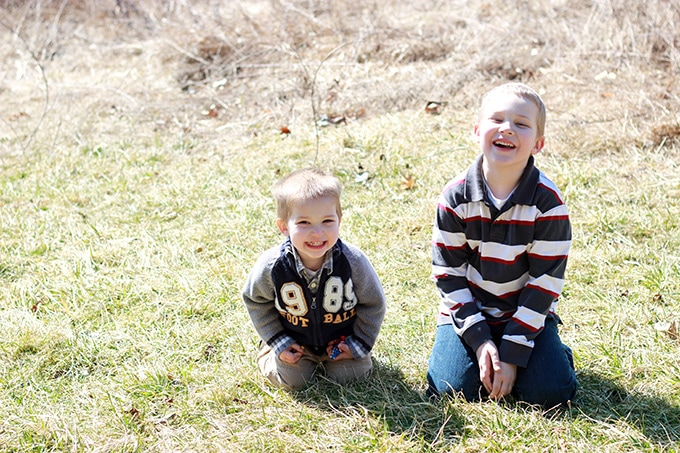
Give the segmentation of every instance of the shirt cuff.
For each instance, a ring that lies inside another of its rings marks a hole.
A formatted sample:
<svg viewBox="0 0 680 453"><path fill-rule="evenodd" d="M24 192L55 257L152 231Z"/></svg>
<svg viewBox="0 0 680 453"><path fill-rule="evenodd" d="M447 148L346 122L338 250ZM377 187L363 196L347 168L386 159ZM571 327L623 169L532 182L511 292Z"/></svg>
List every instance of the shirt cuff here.
<svg viewBox="0 0 680 453"><path fill-rule="evenodd" d="M485 342L492 339L492 335L488 326L485 321L481 321L471 326L462 334L462 338L467 345L476 353L477 349Z"/></svg>
<svg viewBox="0 0 680 453"><path fill-rule="evenodd" d="M499 356L501 361L515 365L519 367L526 368L533 350L533 348L517 344L503 339L498 349L499 351Z"/></svg>
<svg viewBox="0 0 680 453"><path fill-rule="evenodd" d="M291 346L297 342L291 337L287 335L282 335L273 342L270 346L278 358L282 352L287 349Z"/></svg>
<svg viewBox="0 0 680 453"><path fill-rule="evenodd" d="M367 350L362 343L352 336L347 336L345 342L349 347L351 352L354 359L359 359L367 356L370 352L370 350Z"/></svg>

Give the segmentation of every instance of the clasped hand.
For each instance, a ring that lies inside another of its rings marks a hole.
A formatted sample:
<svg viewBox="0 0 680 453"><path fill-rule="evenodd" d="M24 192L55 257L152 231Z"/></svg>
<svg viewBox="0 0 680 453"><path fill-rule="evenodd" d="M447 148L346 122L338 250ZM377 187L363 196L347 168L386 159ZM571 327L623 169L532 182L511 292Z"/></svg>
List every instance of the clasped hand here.
<svg viewBox="0 0 680 453"><path fill-rule="evenodd" d="M508 395L513 389L516 377L516 365L500 361L498 349L493 341L489 340L478 347L476 354L479 366L480 379L490 398L496 400Z"/></svg>
<svg viewBox="0 0 680 453"><path fill-rule="evenodd" d="M279 356L280 360L289 364L296 364L302 357L305 349L297 343L295 343L281 352ZM344 341L336 342L338 341L332 341L327 344L326 351L329 356L330 356L334 347L338 347L341 352L332 360L336 361L346 359L352 359L353 356L349 347Z"/></svg>
<svg viewBox="0 0 680 453"><path fill-rule="evenodd" d="M291 364L296 364L302 357L304 352L304 348L297 343L295 343L289 347L281 352L279 356L280 360L286 363Z"/></svg>

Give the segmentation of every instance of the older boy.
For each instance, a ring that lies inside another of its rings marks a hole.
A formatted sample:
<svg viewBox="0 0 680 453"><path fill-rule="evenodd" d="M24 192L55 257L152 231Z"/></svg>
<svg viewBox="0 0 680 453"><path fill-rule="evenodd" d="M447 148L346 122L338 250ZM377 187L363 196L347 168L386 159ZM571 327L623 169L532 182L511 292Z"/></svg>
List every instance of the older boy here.
<svg viewBox="0 0 680 453"><path fill-rule="evenodd" d="M291 173L273 186L273 194L277 204L277 226L286 239L283 243L264 252L254 266L242 292L243 299L256 331L264 343L258 358L260 369L273 385L287 389L299 389L311 382L319 365L324 370L327 377L342 384L354 380L367 378L372 370L371 352L379 332L385 313L385 296L377 275L366 256L356 247L339 239L339 228L342 215L340 202L341 186L337 179L316 169L303 169Z"/></svg>
<svg viewBox="0 0 680 453"><path fill-rule="evenodd" d="M448 183L439 199L433 234L433 275L442 298L437 330L428 370L429 395L460 392L469 400L477 400L485 394L495 400L511 394L519 400L550 407L573 399L577 386L571 351L559 338L557 326L560 321L555 312L558 298L562 290L571 238L571 228L567 209L557 188L534 164L534 157L544 146L545 107L539 95L525 84L509 83L495 88L484 96L473 134L479 144L482 154L466 171Z"/></svg>

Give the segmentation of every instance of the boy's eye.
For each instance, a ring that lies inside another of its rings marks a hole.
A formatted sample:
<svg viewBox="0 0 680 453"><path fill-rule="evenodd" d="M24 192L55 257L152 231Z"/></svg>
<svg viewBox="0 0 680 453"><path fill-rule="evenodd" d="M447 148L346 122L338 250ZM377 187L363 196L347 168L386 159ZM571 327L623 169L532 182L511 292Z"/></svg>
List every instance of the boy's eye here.
<svg viewBox="0 0 680 453"><path fill-rule="evenodd" d="M331 224L335 222L333 219L325 219L323 223L326 224Z"/></svg>

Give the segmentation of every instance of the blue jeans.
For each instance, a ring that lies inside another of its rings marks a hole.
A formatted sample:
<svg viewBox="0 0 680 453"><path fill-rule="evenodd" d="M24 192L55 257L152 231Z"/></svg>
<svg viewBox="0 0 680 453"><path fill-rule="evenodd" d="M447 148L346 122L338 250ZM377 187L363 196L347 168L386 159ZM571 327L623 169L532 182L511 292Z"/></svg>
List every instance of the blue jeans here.
<svg viewBox="0 0 680 453"><path fill-rule="evenodd" d="M564 403L574 398L577 387L577 381L574 369L571 349L562 343L559 337L556 317L551 315L546 318L544 330L535 338L533 351L526 368L518 367L516 379L512 394L516 399L532 404L537 404L549 407ZM461 392L468 401L478 400L487 394L480 381L478 364L475 352L461 340L454 330L452 325L442 325L437 328L433 349L428 364L428 395L434 395ZM499 342L501 332L498 332L493 341Z"/></svg>

